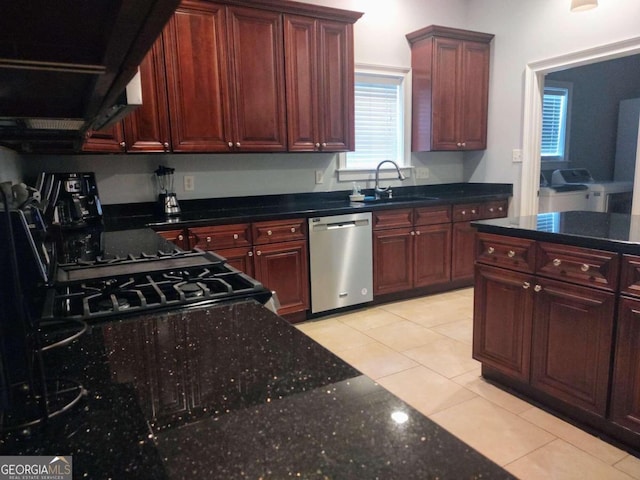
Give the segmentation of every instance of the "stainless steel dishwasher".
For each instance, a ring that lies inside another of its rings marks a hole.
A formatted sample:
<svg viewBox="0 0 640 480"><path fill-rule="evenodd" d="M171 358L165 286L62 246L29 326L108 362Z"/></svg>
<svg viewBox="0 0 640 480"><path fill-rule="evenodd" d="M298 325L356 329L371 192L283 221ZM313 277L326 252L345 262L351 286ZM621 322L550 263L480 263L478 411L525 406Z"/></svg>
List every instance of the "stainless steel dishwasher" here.
<svg viewBox="0 0 640 480"><path fill-rule="evenodd" d="M311 285L311 312L316 313L357 304L373 301L372 235L372 212L361 213L309 218L310 269Z"/></svg>

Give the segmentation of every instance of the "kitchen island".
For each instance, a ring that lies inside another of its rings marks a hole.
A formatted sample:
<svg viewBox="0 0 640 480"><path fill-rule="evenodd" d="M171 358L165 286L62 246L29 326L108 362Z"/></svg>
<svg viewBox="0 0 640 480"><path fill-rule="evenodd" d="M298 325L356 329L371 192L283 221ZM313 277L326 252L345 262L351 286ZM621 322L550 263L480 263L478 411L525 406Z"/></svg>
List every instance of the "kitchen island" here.
<svg viewBox="0 0 640 480"><path fill-rule="evenodd" d="M473 355L481 364L484 377L518 393L584 428L637 454L640 450L640 218L630 215L575 211L544 214L526 217L477 221L474 305Z"/></svg>
<svg viewBox="0 0 640 480"><path fill-rule="evenodd" d="M1 455L65 455L73 457L74 478L163 479L202 478L213 479L262 478L349 479L512 478L509 474L259 304L251 300L144 315L93 325L84 336L67 346L46 352L45 361L49 376L79 381L87 391L78 405L51 420L47 426L4 433L0 449Z"/></svg>

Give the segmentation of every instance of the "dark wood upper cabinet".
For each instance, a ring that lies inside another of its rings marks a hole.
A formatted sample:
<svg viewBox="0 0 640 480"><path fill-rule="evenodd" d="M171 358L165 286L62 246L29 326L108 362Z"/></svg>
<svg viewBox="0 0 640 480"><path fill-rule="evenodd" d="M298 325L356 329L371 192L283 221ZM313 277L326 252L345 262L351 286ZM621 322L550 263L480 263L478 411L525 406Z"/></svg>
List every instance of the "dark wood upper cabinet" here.
<svg viewBox="0 0 640 480"><path fill-rule="evenodd" d="M354 149L354 72L352 24L293 15L284 16L288 130L288 151L345 151Z"/></svg>
<svg viewBox="0 0 640 480"><path fill-rule="evenodd" d="M120 121L111 127L97 131L91 131L87 132L86 138L82 146L82 151L90 153L120 153L125 151L126 144L125 146L123 126Z"/></svg>
<svg viewBox="0 0 640 480"><path fill-rule="evenodd" d="M412 84L412 151L425 151L478 150L486 148L490 46L493 35L437 26L431 26L406 35L411 45L413 79Z"/></svg>

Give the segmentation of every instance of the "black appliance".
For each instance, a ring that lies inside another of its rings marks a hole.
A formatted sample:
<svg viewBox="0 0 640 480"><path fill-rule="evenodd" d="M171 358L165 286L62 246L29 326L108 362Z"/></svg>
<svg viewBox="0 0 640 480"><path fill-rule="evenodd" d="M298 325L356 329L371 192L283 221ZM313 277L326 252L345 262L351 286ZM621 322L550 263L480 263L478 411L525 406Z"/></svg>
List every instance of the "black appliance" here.
<svg viewBox="0 0 640 480"><path fill-rule="evenodd" d="M99 223L102 219L103 214L95 174L91 172L74 173L43 173L39 176L36 188L40 190L42 203L46 218L51 224L60 226L65 229L84 228L89 225Z"/></svg>

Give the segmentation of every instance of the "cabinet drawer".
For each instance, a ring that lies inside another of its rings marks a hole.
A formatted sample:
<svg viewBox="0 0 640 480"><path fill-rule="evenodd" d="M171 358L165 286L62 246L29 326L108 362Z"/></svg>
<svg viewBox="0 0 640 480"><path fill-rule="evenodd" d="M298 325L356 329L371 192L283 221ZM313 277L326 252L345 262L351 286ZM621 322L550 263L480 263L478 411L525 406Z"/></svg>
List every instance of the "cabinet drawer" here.
<svg viewBox="0 0 640 480"><path fill-rule="evenodd" d="M194 247L196 247L207 250L213 250L223 248L246 246L251 245L251 235L250 224L237 224L201 227L194 227L189 229L195 241Z"/></svg>
<svg viewBox="0 0 640 480"><path fill-rule="evenodd" d="M557 279L583 285L596 287L612 291L616 291L619 266L619 259L616 253L570 246L539 242L538 246L536 270L538 274Z"/></svg>
<svg viewBox="0 0 640 480"><path fill-rule="evenodd" d="M622 267L620 279L620 292L624 294L640 297L640 256L632 255L622 255Z"/></svg>
<svg viewBox="0 0 640 480"><path fill-rule="evenodd" d="M184 250L190 249L188 233L183 229L173 230L156 231L157 234L173 243L178 247Z"/></svg>
<svg viewBox="0 0 640 480"><path fill-rule="evenodd" d="M447 205L442 206L414 208L414 225L429 225L446 223L450 223L452 218L451 211L452 211L451 206Z"/></svg>
<svg viewBox="0 0 640 480"><path fill-rule="evenodd" d="M397 209L393 210L377 211L372 212L373 224L373 229L376 230L392 228L409 227L413 226L413 209Z"/></svg>
<svg viewBox="0 0 640 480"><path fill-rule="evenodd" d="M303 219L290 219L288 220L258 222L252 224L252 230L254 245L273 243L286 241L301 240L306 240L306 221Z"/></svg>
<svg viewBox="0 0 640 480"><path fill-rule="evenodd" d="M508 200L499 200L487 202L481 205L480 214L480 218L485 219L495 218L499 218L507 216L508 204Z"/></svg>
<svg viewBox="0 0 640 480"><path fill-rule="evenodd" d="M536 254L535 245L535 241L526 239L517 238L481 233L477 234L477 255L476 260L481 263L507 268L519 271L533 273L535 270L535 258Z"/></svg>
<svg viewBox="0 0 640 480"><path fill-rule="evenodd" d="M453 212L452 216L454 222L468 221L472 220L476 220L481 218L481 203L468 203L466 204L453 205Z"/></svg>

